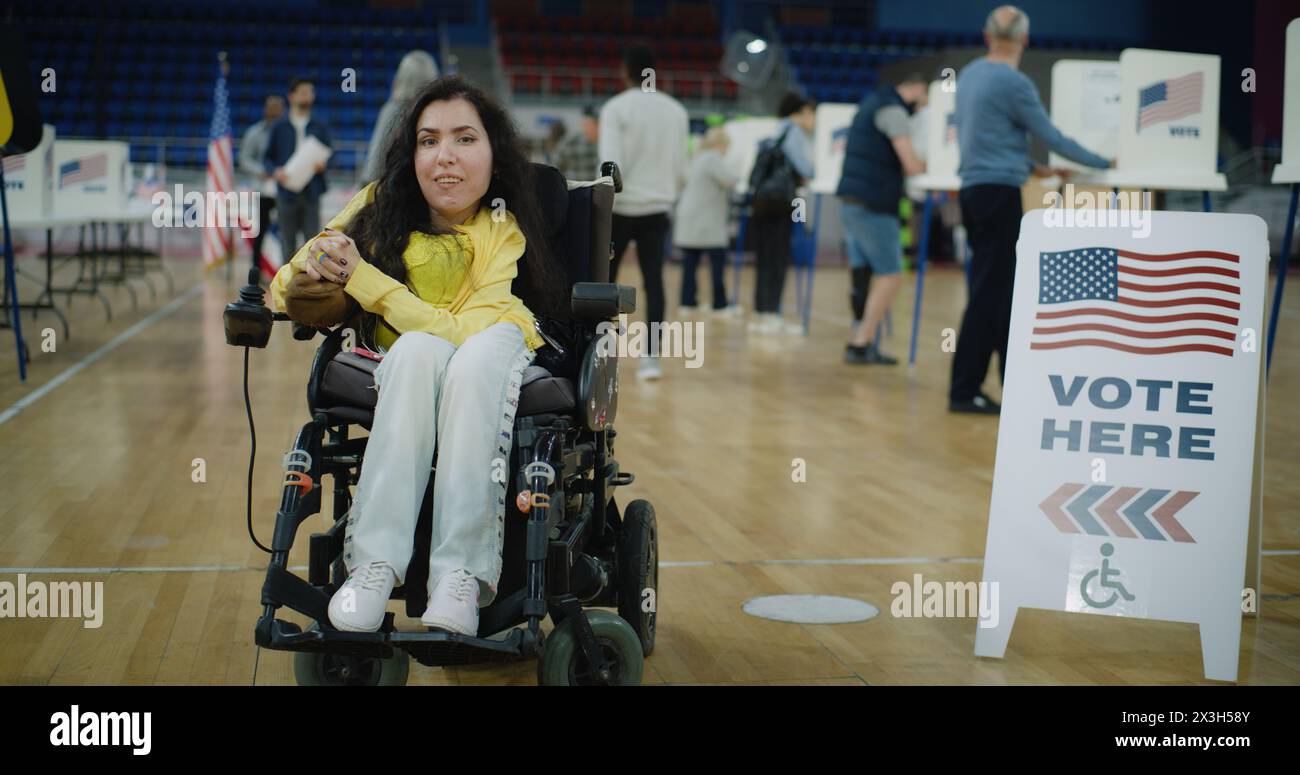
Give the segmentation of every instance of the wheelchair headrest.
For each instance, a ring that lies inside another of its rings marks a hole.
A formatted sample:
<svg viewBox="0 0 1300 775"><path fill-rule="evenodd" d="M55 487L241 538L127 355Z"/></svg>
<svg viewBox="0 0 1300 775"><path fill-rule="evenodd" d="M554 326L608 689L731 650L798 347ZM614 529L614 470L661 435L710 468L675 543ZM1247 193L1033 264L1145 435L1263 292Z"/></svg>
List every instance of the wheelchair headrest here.
<svg viewBox="0 0 1300 775"><path fill-rule="evenodd" d="M543 226L551 251L563 267L570 284L577 282L608 282L610 233L612 220L613 188L608 182L571 189L560 171L549 165L533 163L534 186Z"/></svg>
<svg viewBox="0 0 1300 775"><path fill-rule="evenodd" d="M534 163L535 190L543 224L548 239L554 239L564 228L568 217L569 199L566 180L559 170L549 165Z"/></svg>

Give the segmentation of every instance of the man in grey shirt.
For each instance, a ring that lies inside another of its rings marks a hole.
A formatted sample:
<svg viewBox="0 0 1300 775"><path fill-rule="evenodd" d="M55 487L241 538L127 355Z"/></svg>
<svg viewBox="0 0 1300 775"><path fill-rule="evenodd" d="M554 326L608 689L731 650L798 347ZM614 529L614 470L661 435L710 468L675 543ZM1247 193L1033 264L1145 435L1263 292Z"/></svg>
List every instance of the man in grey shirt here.
<svg viewBox="0 0 1300 775"><path fill-rule="evenodd" d="M963 68L956 82L956 117L960 155L960 207L972 250L968 304L963 317L954 358L950 388L950 411L997 415L1001 408L980 390L994 349L999 353L1000 374L1004 376L1015 270L1015 251L1022 213L1020 188L1031 173L1051 174L1051 170L1031 163L1028 154L1030 132L1044 141L1051 150L1076 162L1101 169L1114 164L1084 148L1053 126L1030 79L1017 69L1028 40L1028 16L1014 6L1001 6L989 14L983 33L990 53Z"/></svg>
<svg viewBox="0 0 1300 775"><path fill-rule="evenodd" d="M263 236L269 227L271 213L275 206L275 186L272 177L266 170L262 161L269 143L270 127L280 119L284 111L284 101L279 95L269 95L265 98L263 119L248 128L240 142L238 160L240 171L251 178L251 184L259 193L259 227L252 244L252 261L254 266L260 265ZM273 275L276 268L268 266L263 269Z"/></svg>

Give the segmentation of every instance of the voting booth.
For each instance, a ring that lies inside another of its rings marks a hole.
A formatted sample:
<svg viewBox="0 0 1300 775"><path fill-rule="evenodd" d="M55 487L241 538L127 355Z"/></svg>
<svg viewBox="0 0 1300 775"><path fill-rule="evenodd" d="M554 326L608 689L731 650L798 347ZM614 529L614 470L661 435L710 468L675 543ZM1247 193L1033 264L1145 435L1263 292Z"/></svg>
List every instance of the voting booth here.
<svg viewBox="0 0 1300 775"><path fill-rule="evenodd" d="M53 147L53 214L58 215L82 215L88 213L116 212L125 207L129 192L130 180L128 143L116 141L77 141L55 140Z"/></svg>
<svg viewBox="0 0 1300 775"><path fill-rule="evenodd" d="M1300 19L1294 19L1287 25L1286 36L1282 160L1273 170L1272 180L1273 184L1287 184L1291 185L1290 200L1281 248L1278 278L1275 288L1267 341L1267 364L1270 365L1288 270L1298 204L1300 204Z"/></svg>
<svg viewBox="0 0 1300 775"><path fill-rule="evenodd" d="M1263 221L1255 215L1154 212L1148 235L1122 224L1061 228L1036 209L1023 217L1017 251L1015 290L983 579L997 585L998 618L976 630L975 655L1002 657L1020 607L1200 624L1205 676L1219 680L1236 680L1246 567L1258 568L1263 416L1261 333L1268 271L1267 231Z"/></svg>
<svg viewBox="0 0 1300 775"><path fill-rule="evenodd" d="M55 143L56 131L54 125L44 124L41 139L38 145L28 153L4 158L5 193L9 209L10 218L19 221L45 218L52 213L53 203L53 148Z"/></svg>
<svg viewBox="0 0 1300 775"><path fill-rule="evenodd" d="M1213 55L1126 48L1120 55L1120 89L1117 168L1089 171L1079 180L1107 186L1159 190L1196 190L1207 192L1205 203L1208 211L1208 192L1227 190L1226 177L1217 171L1218 116L1220 80L1220 57ZM1090 86L1076 80L1072 86L1066 69L1062 80L1070 94L1063 99L1085 100L1084 87L1096 89L1090 101L1105 93L1100 74L1095 74ZM1054 120L1056 100L1053 96Z"/></svg>
<svg viewBox="0 0 1300 775"><path fill-rule="evenodd" d="M1063 133L1088 149L1108 159L1116 158L1118 154L1122 89L1120 63L1090 60L1060 60L1054 63L1051 72L1051 98L1050 113L1053 124ZM1049 152L1049 166L1081 171L1090 169L1053 152Z"/></svg>
<svg viewBox="0 0 1300 775"><path fill-rule="evenodd" d="M955 88L951 91L945 90L943 82L934 81L929 85L925 156L926 172L922 175L909 178L908 183L927 191L946 190L956 190L960 188L958 173L960 156L959 151L955 97Z"/></svg>
<svg viewBox="0 0 1300 775"><path fill-rule="evenodd" d="M1272 183L1300 183L1300 18L1291 21L1287 26L1285 63L1283 119L1283 134L1281 163L1275 166L1272 177Z"/></svg>
<svg viewBox="0 0 1300 775"><path fill-rule="evenodd" d="M925 116L926 138L924 158L926 165L926 173L907 178L908 189L921 191L924 198L920 237L917 256L917 275L908 363L912 367L916 362L930 226L934 201L942 192L959 190L961 185L958 173L960 159L955 98L955 82L949 81L954 90L945 90L943 81L932 81L929 87L927 111Z"/></svg>
<svg viewBox="0 0 1300 775"><path fill-rule="evenodd" d="M849 129L859 105L844 103L824 103L817 106L815 114L815 125L813 141L813 155L815 176L809 187L815 194L835 194L842 172Z"/></svg>

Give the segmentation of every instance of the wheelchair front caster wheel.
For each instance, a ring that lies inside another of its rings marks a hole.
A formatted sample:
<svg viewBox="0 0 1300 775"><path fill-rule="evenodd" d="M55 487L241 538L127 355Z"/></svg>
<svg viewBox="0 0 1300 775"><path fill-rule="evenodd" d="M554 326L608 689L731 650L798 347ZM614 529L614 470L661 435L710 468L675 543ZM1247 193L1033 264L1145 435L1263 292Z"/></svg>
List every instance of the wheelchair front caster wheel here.
<svg viewBox="0 0 1300 775"><path fill-rule="evenodd" d="M585 614L610 672L608 683L612 685L639 685L642 679L644 658L638 635L626 621L616 614L600 610L586 610ZM538 664L538 683L544 686L565 686L594 685L598 683L583 653L574 628L574 618L569 618L562 622L546 639Z"/></svg>
<svg viewBox="0 0 1300 775"><path fill-rule="evenodd" d="M407 652L398 650L391 658L361 657L315 652L295 652L294 657L294 673L297 684L301 686L341 686L346 685L397 686L406 685L409 673L409 656Z"/></svg>

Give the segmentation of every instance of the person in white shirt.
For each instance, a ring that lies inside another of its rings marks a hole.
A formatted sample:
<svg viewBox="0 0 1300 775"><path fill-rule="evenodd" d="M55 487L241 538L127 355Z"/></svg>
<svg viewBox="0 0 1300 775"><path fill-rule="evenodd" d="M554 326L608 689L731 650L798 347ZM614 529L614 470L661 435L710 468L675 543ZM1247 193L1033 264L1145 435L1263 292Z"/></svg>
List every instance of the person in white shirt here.
<svg viewBox="0 0 1300 775"><path fill-rule="evenodd" d="M670 225L669 214L685 181L689 130L688 112L677 100L655 89L654 56L646 47L635 46L628 49L623 57L625 90L608 101L601 110L599 124L599 154L601 161L614 161L620 167L624 190L614 199L612 233L614 251L610 281L616 281L618 269L629 242L635 242L644 285L647 324L662 323L664 316L663 258ZM662 376L657 356L643 357L637 374L644 379L656 379Z"/></svg>

